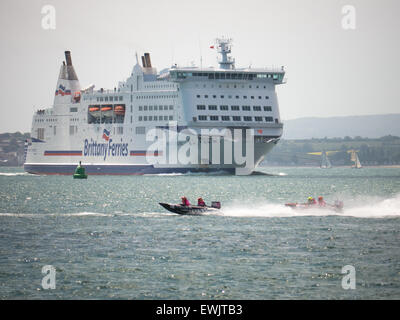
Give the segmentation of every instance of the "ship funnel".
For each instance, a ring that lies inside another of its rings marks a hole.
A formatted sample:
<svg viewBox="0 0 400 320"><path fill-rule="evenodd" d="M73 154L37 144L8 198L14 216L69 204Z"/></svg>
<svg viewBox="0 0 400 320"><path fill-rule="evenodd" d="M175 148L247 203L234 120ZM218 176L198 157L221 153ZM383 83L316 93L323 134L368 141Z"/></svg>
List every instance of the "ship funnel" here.
<svg viewBox="0 0 400 320"><path fill-rule="evenodd" d="M67 66L72 66L72 62L71 55L70 51L65 51L65 55Z"/></svg>
<svg viewBox="0 0 400 320"><path fill-rule="evenodd" d="M144 57L146 62L146 67L150 68L152 67L151 65L150 54L148 53L144 53Z"/></svg>
<svg viewBox="0 0 400 320"><path fill-rule="evenodd" d="M67 79L70 80L78 80L76 73L72 64L71 53L70 51L65 51L65 55L67 74Z"/></svg>
<svg viewBox="0 0 400 320"><path fill-rule="evenodd" d="M142 64L144 68L146 67L146 63L145 58L144 56L141 56Z"/></svg>

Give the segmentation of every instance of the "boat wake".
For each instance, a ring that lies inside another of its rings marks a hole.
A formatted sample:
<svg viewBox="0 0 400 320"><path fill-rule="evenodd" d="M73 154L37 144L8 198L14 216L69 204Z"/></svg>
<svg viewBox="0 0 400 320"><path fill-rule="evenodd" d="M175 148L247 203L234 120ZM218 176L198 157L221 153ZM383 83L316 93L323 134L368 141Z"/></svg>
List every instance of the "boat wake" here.
<svg viewBox="0 0 400 320"><path fill-rule="evenodd" d="M398 195L393 198L376 200L375 198L364 199L356 199L352 204L351 200L344 201L345 206L343 212L336 212L332 210L322 210L317 208L313 208L305 210L294 210L282 204L264 203L247 206L242 204L223 207L220 215L232 217L288 217L311 216L344 216L360 218L377 218L400 217L400 195Z"/></svg>
<svg viewBox="0 0 400 320"><path fill-rule="evenodd" d="M30 174L26 172L0 172L0 176L35 176L37 175Z"/></svg>

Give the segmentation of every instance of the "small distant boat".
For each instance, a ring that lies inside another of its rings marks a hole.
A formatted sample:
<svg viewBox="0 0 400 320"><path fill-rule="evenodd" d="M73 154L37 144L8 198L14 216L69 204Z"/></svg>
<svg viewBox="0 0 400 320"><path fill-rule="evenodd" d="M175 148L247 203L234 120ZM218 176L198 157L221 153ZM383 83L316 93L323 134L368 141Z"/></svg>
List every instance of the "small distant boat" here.
<svg viewBox="0 0 400 320"><path fill-rule="evenodd" d="M323 151L321 156L322 156L320 168L325 169L333 168L332 167L332 165L328 157L326 152L324 151Z"/></svg>
<svg viewBox="0 0 400 320"><path fill-rule="evenodd" d="M212 211L218 212L221 207L221 206L220 202L212 202L211 206L196 206L194 205L186 206L179 204L159 203L160 205L169 211L175 213L182 215L202 215L203 213L210 212L214 212Z"/></svg>
<svg viewBox="0 0 400 320"><path fill-rule="evenodd" d="M85 172L85 168L81 166L81 162L80 160L79 164L75 170L75 172L73 176L74 179L87 179L87 174Z"/></svg>
<svg viewBox="0 0 400 320"><path fill-rule="evenodd" d="M354 165L353 163L352 168L358 169L362 168L362 166L360 162L359 158L356 151L355 150L351 150L351 156L350 160L354 162Z"/></svg>
<svg viewBox="0 0 400 320"><path fill-rule="evenodd" d="M295 210L311 210L309 209L318 210L328 210L338 212L342 212L343 210L344 205L342 201L337 200L332 204L327 204L323 206L317 205L319 204L298 203L286 203L285 206L287 206Z"/></svg>

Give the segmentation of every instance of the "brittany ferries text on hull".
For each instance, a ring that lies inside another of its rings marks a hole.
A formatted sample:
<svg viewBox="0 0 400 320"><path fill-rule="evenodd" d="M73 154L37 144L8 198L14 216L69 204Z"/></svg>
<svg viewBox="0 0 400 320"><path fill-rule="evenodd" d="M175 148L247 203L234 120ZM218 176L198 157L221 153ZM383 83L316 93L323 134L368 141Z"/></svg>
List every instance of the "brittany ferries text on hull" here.
<svg viewBox="0 0 400 320"><path fill-rule="evenodd" d="M152 174L157 173L226 171L240 175L250 174L279 140L282 134L283 126L281 122L275 86L284 83L284 68L236 68L234 59L229 56L231 52L231 39L215 39L220 56L218 68L179 67L175 65L158 73L152 66L149 53L145 53L141 58L142 66L137 59L130 76L113 90L94 89L94 84L82 89L72 63L71 53L67 50L58 78L53 107L36 111L33 117L31 135L25 146L25 171L36 174L65 174L72 175L79 160L84 165L88 174ZM154 148L156 137L148 137L156 129L165 133L164 140L159 138L158 148Z"/></svg>

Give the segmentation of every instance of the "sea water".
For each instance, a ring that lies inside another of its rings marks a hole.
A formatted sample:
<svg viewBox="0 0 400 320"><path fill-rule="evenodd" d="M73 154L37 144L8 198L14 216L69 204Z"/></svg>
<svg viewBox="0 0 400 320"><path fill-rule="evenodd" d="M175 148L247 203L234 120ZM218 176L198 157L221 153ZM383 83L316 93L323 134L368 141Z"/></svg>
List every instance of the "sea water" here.
<svg viewBox="0 0 400 320"><path fill-rule="evenodd" d="M400 168L366 168L361 169L341 168L324 169L314 168L260 168L265 175L244 176L192 174L176 174L137 176L89 176L87 180L75 180L70 176L37 176L24 173L21 168L0 168L0 299L372 299L400 299ZM181 216L166 211L157 202L178 202L183 194L193 203L200 195L206 202L221 201L222 209L219 213L200 216ZM283 205L288 202L304 202L310 196L317 197L322 195L329 204L338 199L344 201L344 211L339 213L323 210L295 211ZM54 281L56 289L45 289L42 268L49 265L55 268ZM355 269L352 274L353 288L343 285L347 272L341 270L347 265Z"/></svg>

